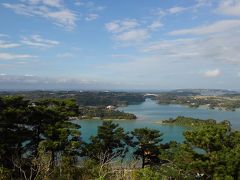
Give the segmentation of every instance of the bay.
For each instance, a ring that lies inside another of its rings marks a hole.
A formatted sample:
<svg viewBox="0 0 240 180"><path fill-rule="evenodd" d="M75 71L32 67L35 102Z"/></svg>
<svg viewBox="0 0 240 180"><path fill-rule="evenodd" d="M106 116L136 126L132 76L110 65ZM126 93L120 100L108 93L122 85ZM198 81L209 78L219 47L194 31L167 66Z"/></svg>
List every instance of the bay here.
<svg viewBox="0 0 240 180"><path fill-rule="evenodd" d="M212 110L213 109L199 108L190 108L186 106L180 105L165 105L157 104L157 102L150 99L146 99L146 101L140 104L125 106L127 107L119 107L118 110L135 114L137 116L137 120L114 120L115 123L117 123L127 131L131 131L136 128L141 128L146 127L159 130L164 133L163 138L163 142L168 142L174 140L181 143L184 139L182 134L186 129L185 127L170 125L164 125L157 123L161 120L169 119L170 118L174 118L178 116L183 116L204 119L214 119L218 121L227 120L231 122L233 129L240 129L240 111L224 111L216 109ZM81 128L82 137L84 141L88 141L90 136L97 134L97 127L102 124L102 120L76 120L75 123L80 124Z"/></svg>

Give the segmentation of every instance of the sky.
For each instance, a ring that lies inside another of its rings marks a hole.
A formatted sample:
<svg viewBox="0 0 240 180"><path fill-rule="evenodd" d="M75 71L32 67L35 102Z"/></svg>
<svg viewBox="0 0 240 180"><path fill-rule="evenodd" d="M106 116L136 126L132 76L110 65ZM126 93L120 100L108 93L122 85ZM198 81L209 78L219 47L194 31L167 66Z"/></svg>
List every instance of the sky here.
<svg viewBox="0 0 240 180"><path fill-rule="evenodd" d="M75 90L88 89L122 90L126 89L145 90L154 90L192 88L207 88L240 90L240 0L123 0L119 1L111 0L64 0L0 0L0 89L71 89Z"/></svg>

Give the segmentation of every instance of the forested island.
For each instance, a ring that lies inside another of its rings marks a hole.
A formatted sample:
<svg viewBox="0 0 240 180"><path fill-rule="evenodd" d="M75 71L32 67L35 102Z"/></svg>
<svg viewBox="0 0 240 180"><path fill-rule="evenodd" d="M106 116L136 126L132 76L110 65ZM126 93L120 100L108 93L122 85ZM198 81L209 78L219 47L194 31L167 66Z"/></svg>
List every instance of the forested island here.
<svg viewBox="0 0 240 180"><path fill-rule="evenodd" d="M114 107L112 106L102 107L96 106L98 107L79 107L79 114L78 118L81 119L113 119L111 120L116 119L133 120L137 118L136 115L129 113L125 113L125 112L114 109Z"/></svg>
<svg viewBox="0 0 240 180"><path fill-rule="evenodd" d="M42 99L34 101L17 96L0 97L0 180L14 179L25 180L43 180L41 179L74 180L103 179L109 180L114 179L118 180L123 179L147 180L158 179L239 179L240 175L240 132L231 130L230 124L224 123L220 126L215 124L215 121L210 121L196 129L187 130L184 134L185 141L181 143L173 141L166 143L162 143L163 133L157 130L146 128L139 128L135 129L130 132L126 132L123 128L111 121L102 121L102 123L98 128L96 135L91 136L88 142L83 141L80 126L69 119L79 114L79 106L75 100L71 99ZM185 122L183 117L179 117L175 122ZM197 120L198 123L203 124L203 120ZM195 150L201 148L201 152Z"/></svg>
<svg viewBox="0 0 240 180"><path fill-rule="evenodd" d="M179 116L175 118L176 119L170 118L171 119L161 121L162 124L174 125L187 126L185 127L199 128L199 127L212 125L213 126L228 126L230 127L231 125L229 121L225 120L221 122L217 123L217 121L213 119L209 119L205 120L189 117Z"/></svg>

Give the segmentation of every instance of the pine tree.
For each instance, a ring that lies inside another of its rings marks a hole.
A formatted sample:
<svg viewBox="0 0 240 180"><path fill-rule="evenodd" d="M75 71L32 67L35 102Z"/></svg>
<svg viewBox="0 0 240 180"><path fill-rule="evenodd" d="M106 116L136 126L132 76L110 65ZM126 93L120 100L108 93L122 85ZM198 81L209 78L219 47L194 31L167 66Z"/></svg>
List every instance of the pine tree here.
<svg viewBox="0 0 240 180"><path fill-rule="evenodd" d="M140 129L136 129L130 133L134 136L133 140L133 144L135 149L134 155L138 158L141 158L142 162L142 168L146 167L144 166L147 165L152 165L160 162L159 161L158 155L160 154L158 146L161 141L162 141L161 136L164 135L157 130L154 130L146 128L138 128Z"/></svg>

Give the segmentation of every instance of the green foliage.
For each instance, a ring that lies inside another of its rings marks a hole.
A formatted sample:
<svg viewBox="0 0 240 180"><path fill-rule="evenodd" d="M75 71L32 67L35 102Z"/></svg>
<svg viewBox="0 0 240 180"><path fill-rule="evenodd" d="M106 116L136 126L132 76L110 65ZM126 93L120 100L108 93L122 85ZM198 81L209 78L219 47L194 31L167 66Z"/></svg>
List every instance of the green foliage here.
<svg viewBox="0 0 240 180"><path fill-rule="evenodd" d="M158 169L147 168L143 168L143 169L136 170L134 173L133 178L135 180L162 180L167 179L167 177L161 174L158 170Z"/></svg>
<svg viewBox="0 0 240 180"><path fill-rule="evenodd" d="M186 142L191 146L197 147L203 149L208 153L213 152L211 151L216 151L220 150L223 146L223 145L227 143L226 140L228 130L226 127L222 126L205 126L203 127L197 131L188 131L184 133L185 139L186 137Z"/></svg>
<svg viewBox="0 0 240 180"><path fill-rule="evenodd" d="M84 154L92 159L93 159L99 162L106 162L117 157L121 157L123 158L128 150L127 144L130 143L130 139L128 135L125 133L123 128L119 127L119 125L115 124L111 121L103 121L102 126L99 126L98 129L97 135L90 138L90 143L86 144L84 148Z"/></svg>
<svg viewBox="0 0 240 180"><path fill-rule="evenodd" d="M133 135L133 146L134 146L136 150L135 149L134 155L138 158L142 159L142 168L146 167L144 166L147 165L152 165L160 162L158 157L159 153L158 143L162 141L161 136L164 134L162 134L157 130L153 130L146 128L138 128L140 129L136 129L130 133Z"/></svg>
<svg viewBox="0 0 240 180"><path fill-rule="evenodd" d="M235 111L235 109L240 108L240 103L239 94L233 95L213 96L204 96L199 94L193 93L174 93L168 92L170 93L161 93L157 98L159 104L181 104L186 105L193 108L196 108L202 105L208 106L211 109L219 108L220 109L224 109L230 111Z"/></svg>
<svg viewBox="0 0 240 180"><path fill-rule="evenodd" d="M132 119L136 119L136 116L134 114L122 112L117 110L111 110L107 109L104 107L81 107L80 110L80 114L82 119L90 119L94 118L107 119L128 119L128 120Z"/></svg>
<svg viewBox="0 0 240 180"><path fill-rule="evenodd" d="M30 102L25 100L21 97L14 97L8 96L10 97L0 98L0 138L0 164L7 168L12 168L12 164L11 159L13 154L18 155L24 153L26 150L23 145L22 143L29 140L31 136L31 132L25 125L27 120L28 110L28 103Z"/></svg>
<svg viewBox="0 0 240 180"><path fill-rule="evenodd" d="M184 126L197 127L207 125L215 125L217 124L216 120L211 119L205 120L195 118L180 116L176 117L175 119L171 119L171 118L168 120L163 120L162 123L167 124L171 124Z"/></svg>
<svg viewBox="0 0 240 180"><path fill-rule="evenodd" d="M80 92L82 93L77 93L75 97L79 105L84 106L100 106L115 105L113 106L120 105L125 105L139 103L143 102L145 99L142 93L135 93L117 92Z"/></svg>
<svg viewBox="0 0 240 180"><path fill-rule="evenodd" d="M60 165L55 167L52 173L49 175L50 179L65 180L78 180L82 179L82 177L83 171L79 168L74 165L74 163L70 157L66 156L62 156L60 161L59 163Z"/></svg>
<svg viewBox="0 0 240 180"><path fill-rule="evenodd" d="M70 116L76 115L78 112L78 107L74 100L64 100L46 99L33 102L26 100L22 97L0 97L0 126L1 124L0 133L0 163L3 167L12 169L14 166L20 170L21 174L27 175L33 173L28 170L31 166L35 166L32 160L38 157L39 145L44 146L45 152L51 152L51 163L54 167L56 159L60 157L60 155L66 155L70 157L76 156L79 151L81 142L79 138L81 134L79 130L80 126L72 123L68 120ZM12 173L17 177L18 172Z"/></svg>
<svg viewBox="0 0 240 180"><path fill-rule="evenodd" d="M37 99L69 99L74 98L79 106L105 106L112 105L116 106L121 105L125 105L141 103L145 101L144 93L124 92L110 92L88 91L82 91L84 92L78 91L32 91L24 92L26 91L18 92L0 92L0 95L12 95L23 96L27 99L34 101Z"/></svg>
<svg viewBox="0 0 240 180"><path fill-rule="evenodd" d="M69 121L69 117L76 116L79 112L76 102L72 100L43 99L34 102L26 100L22 97L15 97L9 96L0 98L0 180L11 179L56 179L63 180L67 179L71 180L80 179L141 179L145 180L168 179L240 179L240 132L231 130L229 121L225 121L218 123L213 120L205 121L198 119L179 117L174 120L170 120L169 123L182 124L195 123L198 127L184 133L185 139L185 143L170 142L166 144L160 144L162 135L159 131L146 128L141 128L133 130L130 137L118 124L115 124L111 121L103 121L102 125L98 127L98 131L96 136L92 136L89 143L85 143L80 140L80 126ZM117 164L113 162L120 161L127 154L129 146L133 147L135 157L142 161L142 165L143 169L129 168L121 163ZM84 159L84 163L79 165L79 161ZM108 117L113 112L109 112Z"/></svg>
<svg viewBox="0 0 240 180"><path fill-rule="evenodd" d="M0 167L0 180L7 180L11 178L11 171L10 170L3 167Z"/></svg>
<svg viewBox="0 0 240 180"><path fill-rule="evenodd" d="M240 148L238 143L240 139L239 132L232 132L225 126L208 126L197 130L191 131L185 133L186 143L189 147L193 148L197 147L202 149L207 153L200 154L196 151L193 151L193 159L191 163L192 167L196 171L204 173L206 177L215 177L213 178L221 177L237 179L240 177Z"/></svg>

